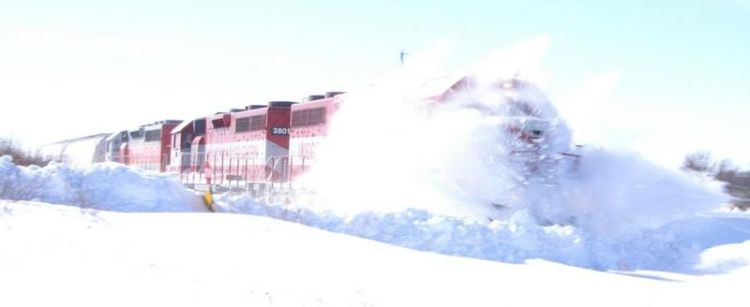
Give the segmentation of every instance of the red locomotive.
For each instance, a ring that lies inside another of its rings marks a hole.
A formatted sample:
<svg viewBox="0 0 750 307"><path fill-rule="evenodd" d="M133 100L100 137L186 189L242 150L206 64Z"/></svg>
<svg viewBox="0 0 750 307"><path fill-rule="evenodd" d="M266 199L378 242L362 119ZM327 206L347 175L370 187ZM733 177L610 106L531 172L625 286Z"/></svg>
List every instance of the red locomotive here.
<svg viewBox="0 0 750 307"><path fill-rule="evenodd" d="M169 171L176 172L181 174L188 173L195 173L197 165L203 165L205 160L206 132L207 125L205 117L192 120L184 121L173 129L171 133L171 155Z"/></svg>
<svg viewBox="0 0 750 307"><path fill-rule="evenodd" d="M320 144L327 137L330 120L338 109L340 104L343 100L341 96L342 92L329 92L324 95L310 95L304 103L292 105L292 113L290 127L290 138L289 159L291 180L293 180L303 173L315 164L315 158L316 152Z"/></svg>
<svg viewBox="0 0 750 307"><path fill-rule="evenodd" d="M178 173L185 184L194 187L212 185L225 188L239 188L258 191L292 182L315 164L318 147L327 137L331 120L345 99L341 92L330 92L325 95L311 95L301 103L276 101L263 105L254 105L183 122L165 121L139 127L135 130L117 132L106 139L106 160L124 163L146 169ZM506 139L497 141L504 142L510 156L523 156L525 162L537 166L542 159L578 156L570 153L570 139L565 127L552 127L557 114L540 91L530 83L514 78L482 84L474 78L464 77L425 99L429 108L450 104L476 109L487 115L502 117L503 121L499 128L505 131ZM487 98L486 91L494 95L490 104L480 101Z"/></svg>
<svg viewBox="0 0 750 307"><path fill-rule="evenodd" d="M205 157L201 172L204 178L212 180L211 183L226 187L259 188L259 184L288 181L289 136L290 108L294 102L280 101L274 101L266 105L253 105L243 109L236 109L228 113L219 113L207 118Z"/></svg>
<svg viewBox="0 0 750 307"><path fill-rule="evenodd" d="M105 159L109 161L113 161L135 166L144 169L165 172L170 161L169 151L171 146L170 131L181 122L177 120L165 120L146 125L141 126L137 129L129 131L121 131L113 134L105 140Z"/></svg>

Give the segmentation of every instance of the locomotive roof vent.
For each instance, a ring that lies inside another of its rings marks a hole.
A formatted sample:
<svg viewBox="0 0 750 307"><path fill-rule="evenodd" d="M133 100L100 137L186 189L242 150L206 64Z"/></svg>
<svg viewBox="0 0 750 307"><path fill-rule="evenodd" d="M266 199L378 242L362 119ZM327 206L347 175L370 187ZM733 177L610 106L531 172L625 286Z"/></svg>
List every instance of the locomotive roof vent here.
<svg viewBox="0 0 750 307"><path fill-rule="evenodd" d="M325 97L326 98L331 98L344 93L346 92L335 91L331 91L333 92L326 92Z"/></svg>
<svg viewBox="0 0 750 307"><path fill-rule="evenodd" d="M262 108L268 107L265 105L248 105L247 107L246 105L246 110L252 110Z"/></svg>
<svg viewBox="0 0 750 307"><path fill-rule="evenodd" d="M296 102L288 101L272 101L268 103L269 108L270 107L275 107L288 108L292 106L290 105L296 104Z"/></svg>
<svg viewBox="0 0 750 307"><path fill-rule="evenodd" d="M176 125L181 123L183 121L181 120L175 120L171 119L169 120L165 120L155 121L152 123L141 125L140 128L142 128L157 125L169 125L174 124Z"/></svg>
<svg viewBox="0 0 750 307"><path fill-rule="evenodd" d="M233 108L229 111L232 113L241 112L239 111L243 111L246 109L234 108Z"/></svg>
<svg viewBox="0 0 750 307"><path fill-rule="evenodd" d="M316 94L312 95L309 95L306 99L306 101L312 101L326 98L326 95L323 95Z"/></svg>

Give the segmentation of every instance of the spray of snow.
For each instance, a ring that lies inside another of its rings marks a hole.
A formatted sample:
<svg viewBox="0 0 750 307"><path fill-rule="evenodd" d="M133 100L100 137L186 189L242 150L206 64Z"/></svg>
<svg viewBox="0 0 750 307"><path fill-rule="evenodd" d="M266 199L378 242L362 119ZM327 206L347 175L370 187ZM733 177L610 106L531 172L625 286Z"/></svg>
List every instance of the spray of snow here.
<svg viewBox="0 0 750 307"><path fill-rule="evenodd" d="M22 167L14 165L10 156L1 156L0 161L0 198L14 200L32 200L106 210L132 212L155 211L206 211L200 199L186 189L172 175L140 170L113 163L95 164L85 168L62 164L53 163L45 167Z"/></svg>
<svg viewBox="0 0 750 307"><path fill-rule="evenodd" d="M343 215L367 212L398 212L407 209L422 210L441 215L473 218L477 220L507 219L519 211L526 212L541 224L568 224L597 233L632 232L656 228L677 219L715 208L726 200L718 187L707 185L670 170L662 169L631 153L610 151L590 145L578 150L573 144L571 129L541 90L528 80L541 75L538 63L548 45L548 39L537 39L491 57L472 72L470 90L456 93L438 106L424 98L440 95L459 78L432 79L425 83L423 77L434 71L420 72L426 67L438 66L417 61L417 65L389 78L378 86L348 95L331 124L330 135L321 146L318 163L306 179L305 183L319 193L309 208L335 211ZM525 161L512 154L527 145L506 129L508 125L545 131L539 154L549 162L530 172ZM556 156L562 152L582 155L580 159ZM514 102L524 102L521 111ZM511 87L497 86L515 81Z"/></svg>

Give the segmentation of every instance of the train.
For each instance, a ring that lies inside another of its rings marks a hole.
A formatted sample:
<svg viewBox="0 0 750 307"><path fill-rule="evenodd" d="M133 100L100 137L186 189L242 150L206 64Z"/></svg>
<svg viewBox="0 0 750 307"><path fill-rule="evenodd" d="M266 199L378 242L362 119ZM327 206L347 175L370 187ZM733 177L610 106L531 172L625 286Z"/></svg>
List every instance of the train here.
<svg viewBox="0 0 750 307"><path fill-rule="evenodd" d="M253 105L188 120L163 120L110 134L105 140L105 160L154 171L176 173L186 186L199 190L211 189L224 190L238 189L260 193L274 190L293 189L299 178L315 166L319 146L329 136L331 122L342 105L346 103L348 94L341 92L328 92L322 95L310 95L299 102L285 101L273 101L260 105ZM524 165L534 168L545 160L567 158L576 161L581 157L570 149L568 139L555 134L558 129L551 129L552 122L557 116L539 89L533 83L514 77L486 83L468 75L442 84L438 91L421 98L426 109L437 108L446 104L453 104L507 119L499 126L505 131L507 147L512 149L506 154L521 157ZM484 104L477 96L488 89L500 95L501 104Z"/></svg>

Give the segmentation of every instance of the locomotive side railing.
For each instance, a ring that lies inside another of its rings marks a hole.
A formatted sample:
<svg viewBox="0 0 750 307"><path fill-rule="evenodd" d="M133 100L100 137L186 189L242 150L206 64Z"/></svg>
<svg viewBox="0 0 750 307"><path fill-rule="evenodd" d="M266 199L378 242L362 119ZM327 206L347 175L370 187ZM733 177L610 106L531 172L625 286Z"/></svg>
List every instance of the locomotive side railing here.
<svg viewBox="0 0 750 307"><path fill-rule="evenodd" d="M266 192L276 190L290 190L294 188L294 180L309 169L311 160L302 156L271 156L264 160L248 155L216 154L208 157L196 155L191 152L182 152L178 154L148 155L121 155L117 157L119 161L127 161L127 165L147 170L171 172L184 184L193 187L213 185L228 189L261 190Z"/></svg>

